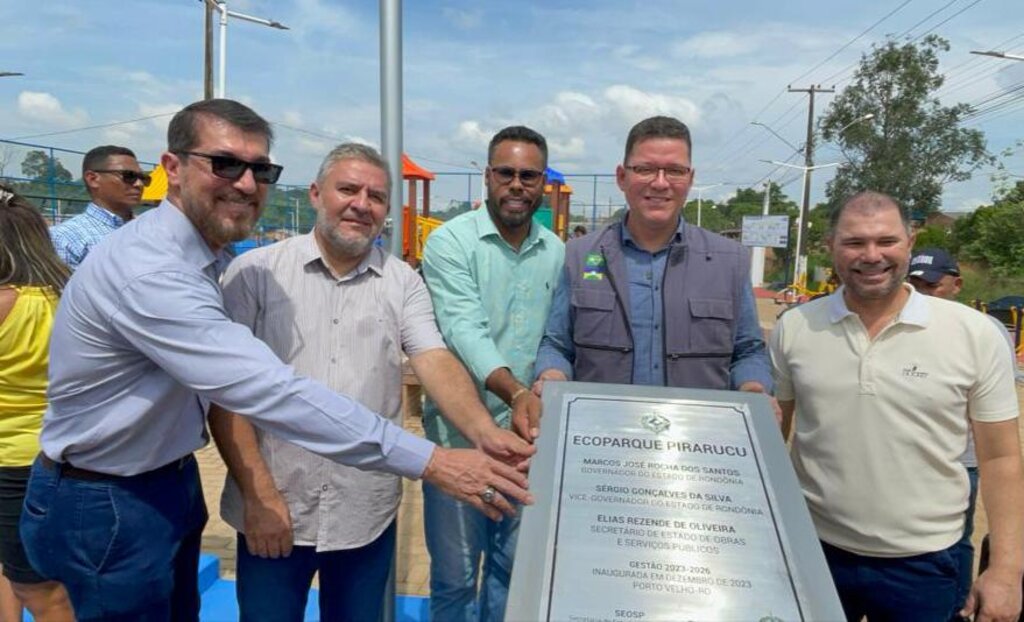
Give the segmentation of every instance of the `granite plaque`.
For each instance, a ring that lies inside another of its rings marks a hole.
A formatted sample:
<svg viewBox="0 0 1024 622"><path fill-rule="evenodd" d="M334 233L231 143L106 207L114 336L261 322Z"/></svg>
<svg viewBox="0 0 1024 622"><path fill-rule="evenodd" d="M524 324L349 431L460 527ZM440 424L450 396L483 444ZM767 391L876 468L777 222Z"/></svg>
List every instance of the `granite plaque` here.
<svg viewBox="0 0 1024 622"><path fill-rule="evenodd" d="M583 383L548 383L545 388L542 433L529 478L538 503L524 510L507 609L508 620L560 620L582 622L654 620L789 621L843 619L842 611L767 397L758 394Z"/></svg>

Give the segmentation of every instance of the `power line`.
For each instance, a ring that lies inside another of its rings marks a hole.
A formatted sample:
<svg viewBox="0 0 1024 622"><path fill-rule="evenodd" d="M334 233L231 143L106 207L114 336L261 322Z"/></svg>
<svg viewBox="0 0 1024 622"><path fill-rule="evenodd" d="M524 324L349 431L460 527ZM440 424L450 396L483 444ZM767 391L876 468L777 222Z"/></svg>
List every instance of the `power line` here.
<svg viewBox="0 0 1024 622"><path fill-rule="evenodd" d="M123 121L119 121L106 123L58 131L28 135L11 138L9 140L17 141L31 139L68 134L97 129L131 124L158 118L170 116L177 112L170 112L151 115Z"/></svg>

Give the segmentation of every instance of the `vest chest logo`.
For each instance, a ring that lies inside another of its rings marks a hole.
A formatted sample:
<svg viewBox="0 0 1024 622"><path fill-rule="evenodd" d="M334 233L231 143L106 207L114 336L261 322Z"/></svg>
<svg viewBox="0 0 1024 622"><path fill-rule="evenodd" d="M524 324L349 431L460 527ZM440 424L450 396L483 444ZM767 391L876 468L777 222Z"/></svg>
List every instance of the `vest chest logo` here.
<svg viewBox="0 0 1024 622"><path fill-rule="evenodd" d="M909 378L921 379L925 379L929 376L928 372L920 370L917 364L913 364L913 365L902 368L902 376Z"/></svg>
<svg viewBox="0 0 1024 622"><path fill-rule="evenodd" d="M641 425L645 428L657 435L662 433L668 430L671 424L670 420L658 413L649 413L641 417Z"/></svg>
<svg viewBox="0 0 1024 622"><path fill-rule="evenodd" d="M603 280L605 269L605 259L602 253L589 253L585 256L582 277L585 280Z"/></svg>

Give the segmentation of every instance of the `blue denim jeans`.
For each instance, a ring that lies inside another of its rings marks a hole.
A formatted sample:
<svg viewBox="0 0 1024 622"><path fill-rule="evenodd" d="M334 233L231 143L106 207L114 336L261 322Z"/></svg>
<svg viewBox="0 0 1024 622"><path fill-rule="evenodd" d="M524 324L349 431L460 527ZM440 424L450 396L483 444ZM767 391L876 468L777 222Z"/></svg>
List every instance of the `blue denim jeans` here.
<svg viewBox="0 0 1024 622"><path fill-rule="evenodd" d="M962 608L965 603L972 584L973 574L974 548L971 540L974 529L974 517L979 481L979 472L977 467L966 467L970 483L969 504L965 516L965 522L963 538L954 545L953 554L958 564L959 574L956 602L958 608Z"/></svg>
<svg viewBox="0 0 1024 622"><path fill-rule="evenodd" d="M864 615L871 622L948 622L956 607L956 592L958 569L953 553L953 547L932 553L896 558L865 557L822 543L823 550L848 622L859 622Z"/></svg>
<svg viewBox="0 0 1024 622"><path fill-rule="evenodd" d="M386 584L394 555L396 527L394 521L373 543L354 549L317 553L315 546L295 546L288 557L273 559L257 557L249 553L244 534L238 533L236 591L239 604L241 622L302 622L313 577L319 571L319 597L320 619L326 621L376 621L380 618Z"/></svg>
<svg viewBox="0 0 1024 622"><path fill-rule="evenodd" d="M169 466L137 476L90 481L75 478L37 460L33 465L20 524L21 536L31 565L42 575L65 584L78 621L135 622L197 622L200 605L197 578L201 536L207 517L196 461L190 456Z"/></svg>
<svg viewBox="0 0 1024 622"><path fill-rule="evenodd" d="M424 481L423 486L425 540L431 559L430 586L431 590L430 605L431 620L438 622L503 622L514 554L520 521L518 517L506 517L500 522L493 521L469 505L455 500ZM478 577L481 558L483 559L483 574L478 603L477 593Z"/></svg>

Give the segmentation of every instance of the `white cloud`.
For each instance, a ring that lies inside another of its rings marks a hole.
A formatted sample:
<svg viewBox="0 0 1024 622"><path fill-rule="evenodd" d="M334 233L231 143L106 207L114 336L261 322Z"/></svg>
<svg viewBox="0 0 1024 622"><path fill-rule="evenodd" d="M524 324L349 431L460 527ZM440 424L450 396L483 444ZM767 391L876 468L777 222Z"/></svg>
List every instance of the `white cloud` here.
<svg viewBox="0 0 1024 622"><path fill-rule="evenodd" d="M550 159L555 160L574 160L583 157L586 153L586 145L584 139L578 136L573 136L566 140L561 140L553 139L548 141L550 153Z"/></svg>
<svg viewBox="0 0 1024 622"><path fill-rule="evenodd" d="M758 38L751 35L741 35L724 31L701 33L677 43L673 47L673 54L677 57L695 56L701 58L723 58L739 56L753 52L759 45Z"/></svg>
<svg viewBox="0 0 1024 622"><path fill-rule="evenodd" d="M303 127L303 117L301 113L295 110L286 110L283 114L283 120L285 124L296 127Z"/></svg>
<svg viewBox="0 0 1024 622"><path fill-rule="evenodd" d="M472 120L469 120L460 122L456 131L454 139L456 142L467 148L475 150L486 148L494 132L484 130L481 126L480 122Z"/></svg>
<svg viewBox="0 0 1024 622"><path fill-rule="evenodd" d="M72 127L84 124L88 121L88 115L83 109L66 110L57 97L45 92L24 91L19 94L17 103L19 114L31 120L48 124L58 127Z"/></svg>
<svg viewBox="0 0 1024 622"><path fill-rule="evenodd" d="M463 30L472 30L480 27L483 22L483 13L480 9L475 10L457 9L445 6L442 10L442 16L450 23L456 27Z"/></svg>
<svg viewBox="0 0 1024 622"><path fill-rule="evenodd" d="M564 128L594 121L600 116L601 110L597 103L589 96L582 93L570 91L562 91L557 94L554 102L542 106L537 115L539 125L545 129L550 129Z"/></svg>
<svg viewBox="0 0 1024 622"><path fill-rule="evenodd" d="M603 93L604 97L627 123L633 124L645 118L656 115L666 115L676 117L690 125L698 125L701 119L700 108L690 100L683 97L642 91L633 87L619 84L609 87Z"/></svg>

